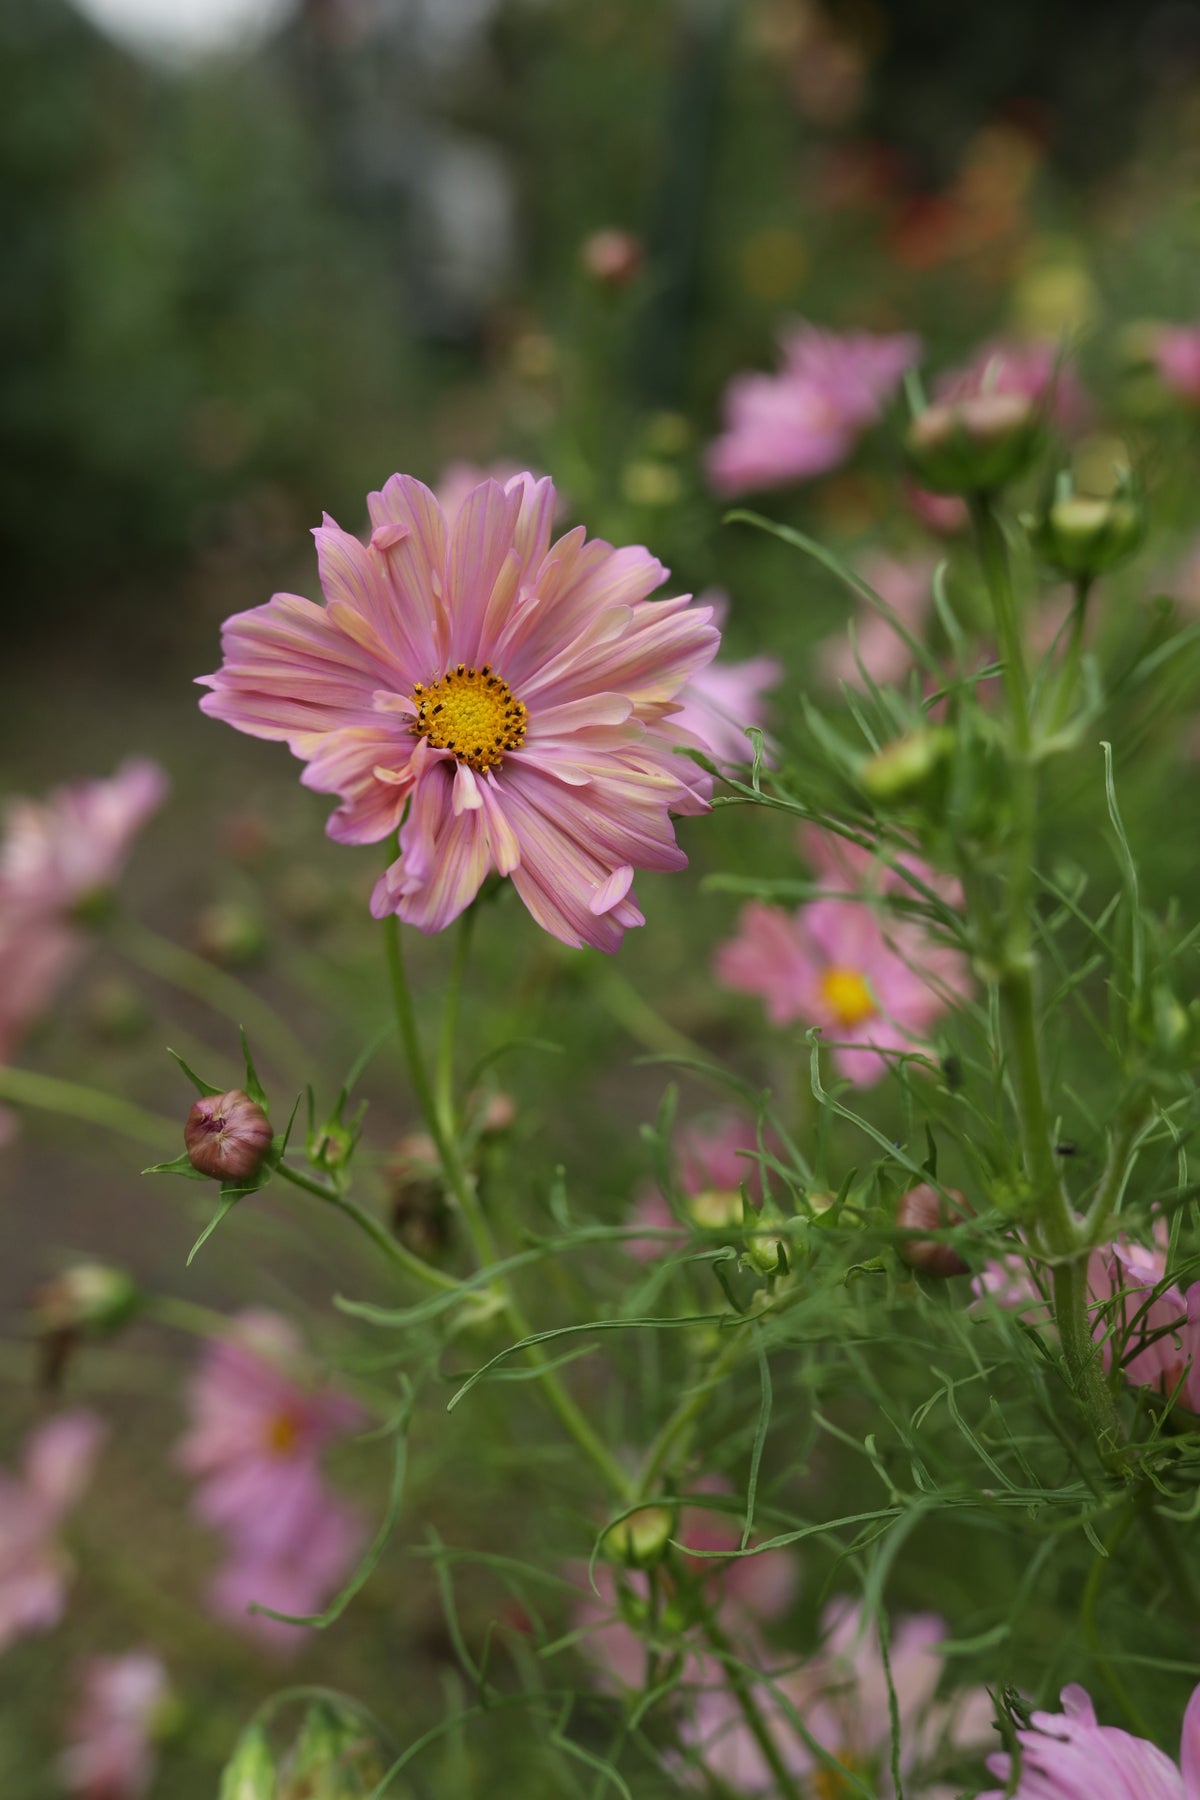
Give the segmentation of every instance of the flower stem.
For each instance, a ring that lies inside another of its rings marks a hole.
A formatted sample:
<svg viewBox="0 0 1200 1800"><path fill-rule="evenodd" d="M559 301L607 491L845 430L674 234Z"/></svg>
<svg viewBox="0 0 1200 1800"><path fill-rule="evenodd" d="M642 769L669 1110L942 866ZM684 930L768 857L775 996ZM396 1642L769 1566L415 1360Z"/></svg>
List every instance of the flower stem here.
<svg viewBox="0 0 1200 1800"><path fill-rule="evenodd" d="M460 1285L457 1280L416 1256L398 1241L377 1218L342 1193L291 1165L281 1162L275 1171L286 1181L341 1211L401 1270L418 1280L442 1290L456 1289Z"/></svg>
<svg viewBox="0 0 1200 1800"><path fill-rule="evenodd" d="M1031 925L1031 881L1034 866L1038 795L1025 661L1003 534L989 498L977 495L971 505L981 564L991 599L1004 662L1011 731L1011 818L1000 944L995 962L1003 1047L1016 1112L1021 1155L1039 1235L1051 1259L1054 1313L1070 1383L1103 1455L1110 1456L1119 1448L1121 1437L1115 1406L1097 1355L1090 1328L1086 1271L1087 1246L1075 1220L1057 1163L1045 1097L1046 1083L1039 1040L1034 988L1035 961ZM964 882L973 926L982 942L994 937L986 900L980 903L978 883Z"/></svg>
<svg viewBox="0 0 1200 1800"><path fill-rule="evenodd" d="M455 1114L452 1092L440 1091L436 1097L427 1071L407 981L398 919L392 914L383 922L390 980L398 1028L418 1105L437 1150L447 1185L457 1203L481 1270L497 1262L496 1246L473 1181L463 1163L453 1125ZM622 1504L630 1504L637 1498L634 1486L548 1363L540 1346L532 1345L525 1350L529 1361L541 1374L540 1389L566 1431ZM465 971L469 941L465 927L460 934L452 986L450 1027L443 1021L438 1081L452 1082L453 1045L444 1048L457 1016L458 993ZM531 1328L509 1287L502 1277L493 1277L492 1290L501 1303L509 1325L520 1340L532 1335Z"/></svg>
<svg viewBox="0 0 1200 1800"><path fill-rule="evenodd" d="M97 1124L157 1149L179 1134L180 1122L147 1111L117 1096L56 1077L0 1064L0 1100L49 1112L90 1124Z"/></svg>

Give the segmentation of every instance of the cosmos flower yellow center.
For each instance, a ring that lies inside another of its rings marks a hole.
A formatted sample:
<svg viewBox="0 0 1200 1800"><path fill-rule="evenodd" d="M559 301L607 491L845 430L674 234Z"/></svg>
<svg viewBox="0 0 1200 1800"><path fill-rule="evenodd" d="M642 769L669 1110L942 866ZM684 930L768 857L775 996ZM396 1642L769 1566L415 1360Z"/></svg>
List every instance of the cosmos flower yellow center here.
<svg viewBox="0 0 1200 1800"><path fill-rule="evenodd" d="M861 971L846 966L832 965L824 971L820 979L821 996L839 1024L846 1029L851 1029L875 1015L878 1009L867 982Z"/></svg>
<svg viewBox="0 0 1200 1800"><path fill-rule="evenodd" d="M293 1414L285 1410L273 1416L268 1422L265 1435L268 1452L276 1457L287 1457L297 1448L301 1435L299 1423Z"/></svg>
<svg viewBox="0 0 1200 1800"><path fill-rule="evenodd" d="M526 739L527 708L515 698L510 687L485 664L479 669L460 664L429 685L414 684L412 699L418 713L410 728L413 735L427 740L432 747L446 749L479 774L501 766L505 752L518 750Z"/></svg>
<svg viewBox="0 0 1200 1800"><path fill-rule="evenodd" d="M824 1765L813 1773L811 1780L815 1800L842 1800L852 1792L848 1778L830 1765ZM863 1772L863 1766L857 1759L847 1755L841 1755L836 1759L840 1767L851 1773Z"/></svg>

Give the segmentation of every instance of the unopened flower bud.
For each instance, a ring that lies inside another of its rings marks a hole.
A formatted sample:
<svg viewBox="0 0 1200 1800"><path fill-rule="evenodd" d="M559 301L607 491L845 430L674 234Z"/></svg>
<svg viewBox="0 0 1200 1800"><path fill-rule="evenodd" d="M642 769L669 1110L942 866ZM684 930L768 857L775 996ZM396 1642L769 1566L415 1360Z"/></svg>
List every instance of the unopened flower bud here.
<svg viewBox="0 0 1200 1800"><path fill-rule="evenodd" d="M899 1201L896 1212L896 1223L901 1229L927 1231L942 1230L959 1216L958 1209L949 1209L932 1185L922 1184L908 1191ZM927 1238L914 1237L900 1240L897 1247L901 1259L913 1268L928 1275L945 1278L968 1273L968 1266L950 1245Z"/></svg>
<svg viewBox="0 0 1200 1800"><path fill-rule="evenodd" d="M744 1252L745 1261L761 1274L770 1276L787 1273L789 1265L785 1240L781 1236L756 1233L746 1237Z"/></svg>
<svg viewBox="0 0 1200 1800"><path fill-rule="evenodd" d="M742 1224L744 1209L741 1193L736 1189L706 1189L698 1193L687 1197L685 1203L687 1211L699 1229L710 1231L727 1231Z"/></svg>
<svg viewBox="0 0 1200 1800"><path fill-rule="evenodd" d="M992 491L1005 485L1030 467L1039 447L1043 420L1033 400L1020 394L993 392L933 404L914 417L905 441L910 461L921 485L937 493L963 495Z"/></svg>
<svg viewBox="0 0 1200 1800"><path fill-rule="evenodd" d="M644 250L639 239L630 232L617 228L605 228L590 234L584 241L580 251L580 259L584 271L600 286L616 289L628 286L641 270Z"/></svg>
<svg viewBox="0 0 1200 1800"><path fill-rule="evenodd" d="M400 1140L386 1172L389 1180L390 1204L389 1209L392 1228L400 1243L413 1254L425 1260L433 1260L445 1253L451 1241L452 1216L445 1189L445 1181L435 1144L425 1133L410 1133Z"/></svg>
<svg viewBox="0 0 1200 1800"><path fill-rule="evenodd" d="M192 1107L184 1127L184 1138L189 1162L202 1174L224 1182L242 1183L251 1180L258 1172L270 1148L273 1134L267 1113L241 1089L235 1089L220 1095L201 1097Z"/></svg>
<svg viewBox="0 0 1200 1800"><path fill-rule="evenodd" d="M125 1323L137 1309L140 1297L138 1288L130 1276L122 1270L96 1263L82 1263L69 1268L39 1289L33 1299L34 1314L39 1325L46 1331L88 1331L103 1335L115 1330Z"/></svg>
<svg viewBox="0 0 1200 1800"><path fill-rule="evenodd" d="M358 1800L375 1790L384 1773L379 1744L359 1721L349 1719L324 1703L309 1706L294 1748L288 1756L279 1781L276 1800Z"/></svg>
<svg viewBox="0 0 1200 1800"><path fill-rule="evenodd" d="M40 1379L47 1392L57 1390L73 1352L86 1336L102 1337L118 1331L138 1310L141 1298L138 1288L126 1272L95 1263L75 1265L34 1292L31 1304L32 1321L39 1341Z"/></svg>
<svg viewBox="0 0 1200 1800"><path fill-rule="evenodd" d="M267 1739L261 1728L255 1724L244 1732L222 1774L218 1800L276 1800L276 1763Z"/></svg>
<svg viewBox="0 0 1200 1800"><path fill-rule="evenodd" d="M1134 552L1141 543L1145 529L1144 513L1132 493L1120 493L1104 498L1072 494L1057 498L1029 529L1030 541L1040 557L1050 566L1070 576L1095 577L1110 570Z"/></svg>
<svg viewBox="0 0 1200 1800"><path fill-rule="evenodd" d="M658 1561L674 1531L676 1522L673 1509L659 1505L650 1505L638 1509L606 1530L602 1542L602 1551L610 1560L622 1562L633 1567L644 1568Z"/></svg>
<svg viewBox="0 0 1200 1800"><path fill-rule="evenodd" d="M266 945L266 930L260 914L252 908L233 902L217 902L203 909L195 921L193 940L198 954L222 966L239 967L254 963L261 957Z"/></svg>
<svg viewBox="0 0 1200 1800"><path fill-rule="evenodd" d="M942 763L952 742L952 734L944 728L920 728L885 746L864 764L861 771L861 783L872 799L884 803L905 799L920 792Z"/></svg>

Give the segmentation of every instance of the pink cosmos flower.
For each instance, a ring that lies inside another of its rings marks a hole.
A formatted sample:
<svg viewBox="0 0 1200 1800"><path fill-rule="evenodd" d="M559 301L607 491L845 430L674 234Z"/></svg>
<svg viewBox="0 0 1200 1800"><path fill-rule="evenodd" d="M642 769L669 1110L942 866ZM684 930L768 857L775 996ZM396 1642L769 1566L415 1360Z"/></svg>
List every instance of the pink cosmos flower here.
<svg viewBox="0 0 1200 1800"><path fill-rule="evenodd" d="M670 722L682 741L702 751L719 765L744 765L752 761L752 746L746 735L746 727L764 728L768 709L763 695L783 678L783 665L773 657L756 657L733 663L713 662L693 676L677 693L677 709ZM681 758L683 777L704 802L711 800L712 776L688 758ZM718 589L707 589L699 596L699 603L711 607L715 627L723 629L728 609L728 596Z"/></svg>
<svg viewBox="0 0 1200 1800"><path fill-rule="evenodd" d="M307 1380L301 1340L289 1321L267 1310L247 1310L235 1318L231 1337L210 1341L190 1385L191 1428L177 1448L177 1462L198 1481L193 1510L205 1524L233 1536L240 1550L267 1563L301 1541L326 1496L319 1458L328 1444L360 1428L365 1417L357 1402L337 1390L316 1388Z"/></svg>
<svg viewBox="0 0 1200 1800"><path fill-rule="evenodd" d="M72 1567L59 1542L60 1528L84 1493L106 1431L100 1418L92 1412L81 1410L59 1415L36 1429L27 1440L21 1475L0 1473L0 1651L26 1633L51 1629L62 1617Z"/></svg>
<svg viewBox="0 0 1200 1800"><path fill-rule="evenodd" d="M155 1773L154 1728L170 1693L165 1669L158 1656L147 1650L111 1658L92 1658L84 1665L80 1695L70 1721L70 1745L59 1760L60 1777L66 1790L84 1800L139 1800L149 1789Z"/></svg>
<svg viewBox="0 0 1200 1800"><path fill-rule="evenodd" d="M1023 1312L1039 1309L1046 1315L1049 1304L1047 1296L1039 1285L1028 1259L1017 1252L1011 1252L991 1261L986 1268L972 1279L972 1288L978 1300L989 1299L996 1305L1006 1309ZM1048 1294L1048 1275L1045 1279Z"/></svg>
<svg viewBox="0 0 1200 1800"><path fill-rule="evenodd" d="M886 617L864 604L857 609L853 642L848 632L838 632L822 640L816 648L816 666L821 679L832 687L844 683L858 690L865 686L863 671L877 686L901 683L912 666L911 652ZM891 607L916 638L923 638L933 611L932 581L935 565L930 557L906 561L879 552L862 560L861 575Z"/></svg>
<svg viewBox="0 0 1200 1800"><path fill-rule="evenodd" d="M211 1612L275 1653L287 1655L303 1647L307 1630L249 1609L264 1607L303 1618L320 1612L346 1580L362 1550L367 1530L361 1513L322 1488L313 1490L307 1512L292 1517L292 1535L269 1544L236 1541L208 1587Z"/></svg>
<svg viewBox="0 0 1200 1800"><path fill-rule="evenodd" d="M125 762L112 778L87 781L55 790L43 803L20 798L9 802L0 849L0 909L63 919L115 884L136 835L166 799L167 777L157 765L147 760Z"/></svg>
<svg viewBox="0 0 1200 1800"><path fill-rule="evenodd" d="M1184 1715L1179 1767L1154 1745L1119 1728L1099 1725L1088 1693L1074 1683L1061 1691L1062 1713L1034 1712L1029 1727L1017 1732L1022 1754L1016 1786L1010 1788L1013 1759L1006 1753L996 1753L987 1759L988 1770L1004 1785L980 1795L981 1800L1053 1800L1200 1800L1200 1686L1194 1690Z"/></svg>
<svg viewBox="0 0 1200 1800"><path fill-rule="evenodd" d="M965 366L942 373L934 386L935 400L952 401L976 397L983 393L1015 394L1036 402L1045 402L1049 417L1064 430L1078 429L1087 423L1091 412L1090 403L1070 363L1064 360L1060 344L1042 340L1024 342L997 340L982 346Z"/></svg>
<svg viewBox="0 0 1200 1800"><path fill-rule="evenodd" d="M680 1131L676 1145L676 1179L698 1229L718 1229L740 1223L742 1217L741 1184L745 1183L753 1203L762 1203L757 1133L748 1120L725 1114L706 1124L693 1122ZM631 1222L651 1229L684 1232L662 1191L656 1188L645 1191L632 1210ZM651 1261L665 1254L671 1247L667 1239L655 1237L628 1239L626 1249L639 1261Z"/></svg>
<svg viewBox="0 0 1200 1800"><path fill-rule="evenodd" d="M737 936L718 948L713 967L718 980L733 990L761 996L771 1023L782 1026L800 1021L834 1040L832 1054L838 1072L857 1086L870 1086L883 1077L890 1053L918 1049L934 1020L970 988L965 960L910 920L883 921L872 906L857 900L812 901L793 914L754 900L741 911Z"/></svg>
<svg viewBox="0 0 1200 1800"><path fill-rule="evenodd" d="M1191 404L1200 404L1200 326L1175 325L1163 328L1158 335L1154 350L1154 360L1162 380L1177 396Z"/></svg>
<svg viewBox="0 0 1200 1800"><path fill-rule="evenodd" d="M1165 1395L1174 1392L1183 1374L1187 1351L1182 1340L1188 1311L1187 1300L1177 1287L1165 1285L1166 1246L1148 1249L1122 1237L1092 1253L1088 1261L1088 1287L1092 1305L1093 1329L1106 1370L1118 1357L1123 1375L1131 1386L1152 1386Z"/></svg>
<svg viewBox="0 0 1200 1800"><path fill-rule="evenodd" d="M862 432L877 420L904 373L918 359L920 343L911 333L880 337L862 333L840 335L803 323L783 339L784 364L777 376L742 375L730 382L724 397L725 429L707 450L708 481L717 493L729 497L751 490L805 481L845 462Z"/></svg>
<svg viewBox="0 0 1200 1800"><path fill-rule="evenodd" d="M451 526L428 488L398 474L368 500L373 530L366 547L328 520L315 533L326 607L286 594L225 622L223 668L207 678L203 710L254 736L284 741L305 764L304 784L340 798L327 830L338 842L377 843L400 827L400 856L379 879L371 903L375 917L393 914L427 932L442 930L471 903L488 872L510 877L537 924L569 944L616 950L626 928L644 922L630 891L635 868L667 870L685 867L669 814L705 810L679 771L672 720L678 690L714 655L719 640L706 608L690 607L686 598L649 602L667 572L646 550L586 541L581 527L551 544L555 487L526 475L474 488Z"/></svg>
<svg viewBox="0 0 1200 1800"><path fill-rule="evenodd" d="M797 831L797 846L821 883L839 897L854 893L866 898L892 896L916 901L923 898L915 882L938 897L947 906L960 911L963 903L961 883L954 877L935 869L916 856L899 854L886 861L878 848L860 844L833 831L807 822Z"/></svg>
<svg viewBox="0 0 1200 1800"><path fill-rule="evenodd" d="M111 779L88 781L54 791L43 801L13 799L6 807L0 845L0 1063L10 1061L27 1031L45 1011L85 949L86 940L77 918L80 911L115 884L135 835L162 803L167 789L166 777L154 763L133 761L123 764ZM5 1134L0 1114L0 1141Z"/></svg>
<svg viewBox="0 0 1200 1800"><path fill-rule="evenodd" d="M823 1615L824 1642L810 1663L759 1685L759 1702L780 1758L794 1776L827 1782L838 1766L858 1776L882 1800L891 1796L891 1712L887 1676L874 1624L868 1625L859 1606L844 1600L832 1602ZM890 1636L889 1659L899 1722L900 1768L907 1781L946 1754L964 1755L985 1742L992 1711L985 1694L973 1692L946 1703L935 1696L943 1665L935 1649L946 1633L944 1621L932 1614L900 1618ZM699 1758L686 1772L715 1775L741 1795L769 1794L775 1790L775 1775L716 1669L695 1695L691 1716L682 1723L680 1736ZM806 1730L826 1754L820 1758L790 1723L789 1706L803 1720ZM922 1795L952 1794L957 1790L930 1785L917 1775Z"/></svg>

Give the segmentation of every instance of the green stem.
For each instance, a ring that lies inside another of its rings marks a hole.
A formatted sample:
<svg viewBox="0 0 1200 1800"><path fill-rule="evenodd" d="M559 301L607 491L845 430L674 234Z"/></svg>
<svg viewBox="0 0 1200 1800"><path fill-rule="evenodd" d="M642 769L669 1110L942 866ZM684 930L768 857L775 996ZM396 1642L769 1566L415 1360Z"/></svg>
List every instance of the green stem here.
<svg viewBox="0 0 1200 1800"><path fill-rule="evenodd" d="M417 1257L398 1241L379 1220L347 1196L295 1167L281 1162L276 1169L278 1175L296 1187L332 1206L349 1218L384 1254L394 1265L419 1281L445 1291L459 1288L460 1283L456 1279Z"/></svg>
<svg viewBox="0 0 1200 1800"><path fill-rule="evenodd" d="M437 1149L447 1186L457 1203L481 1270L497 1262L497 1249L472 1180L463 1163L454 1131L448 1131L428 1076L407 981L398 920L392 914L383 922L391 986L398 1027L418 1105ZM599 1472L616 1498L629 1506L638 1497L633 1484L550 1367L541 1346L531 1345L525 1350L530 1364L541 1373L540 1389L571 1438ZM502 1277L493 1277L491 1289L503 1307L508 1323L518 1339L530 1338L532 1330L512 1292ZM452 1094L448 1104L449 1118L455 1117ZM466 952L456 978L461 982Z"/></svg>
<svg viewBox="0 0 1200 1800"><path fill-rule="evenodd" d="M475 906L469 906L459 918L450 976L444 996L436 1068L435 1103L443 1130L448 1139L455 1138L457 1126L454 1092L454 1061L460 1003L470 952L475 913Z"/></svg>
<svg viewBox="0 0 1200 1800"><path fill-rule="evenodd" d="M1088 601L1092 584L1089 576L1079 576L1075 583L1073 608L1070 621L1068 642L1056 690L1051 727L1052 732L1061 729L1069 716L1078 684L1082 653L1082 646Z"/></svg>
<svg viewBox="0 0 1200 1800"><path fill-rule="evenodd" d="M792 1771L788 1766L758 1707L745 1673L726 1638L715 1622L710 1612L705 1614L704 1629L710 1645L720 1658L725 1679L746 1723L775 1779L775 1791L781 1800L803 1800L803 1794Z"/></svg>
<svg viewBox="0 0 1200 1800"><path fill-rule="evenodd" d="M99 1125L159 1150L172 1138L177 1138L181 1129L180 1121L153 1114L117 1096L56 1077L0 1064L0 1100L72 1118L84 1123Z"/></svg>
<svg viewBox="0 0 1200 1800"><path fill-rule="evenodd" d="M714 1359L700 1381L684 1395L658 1433L643 1462L639 1483L641 1492L648 1495L664 1469L676 1441L686 1432L703 1409L713 1391L719 1386L740 1355L742 1347L742 1333L731 1329L728 1341Z"/></svg>
<svg viewBox="0 0 1200 1800"><path fill-rule="evenodd" d="M122 918L113 928L112 937L123 954L137 966L210 1007L239 1027L244 1026L255 1047L261 1047L283 1073L303 1087L310 1076L291 1030L270 1005L245 984L221 968L132 919Z"/></svg>
<svg viewBox="0 0 1200 1800"><path fill-rule="evenodd" d="M1002 933L996 969L1003 1047L1016 1113L1021 1154L1039 1235L1052 1261L1053 1307L1069 1380L1103 1455L1113 1455L1122 1440L1114 1402L1100 1365L1090 1328L1086 1272L1087 1247L1074 1217L1055 1154L1038 1031L1034 986L1035 963L1031 919L1038 795L1024 654L1002 530L987 496L975 496L971 504L981 564L991 599L1003 657L1012 736L1011 810ZM976 898L971 905L973 927L982 942L994 941L994 928ZM964 884L966 893L978 895L978 886Z"/></svg>

